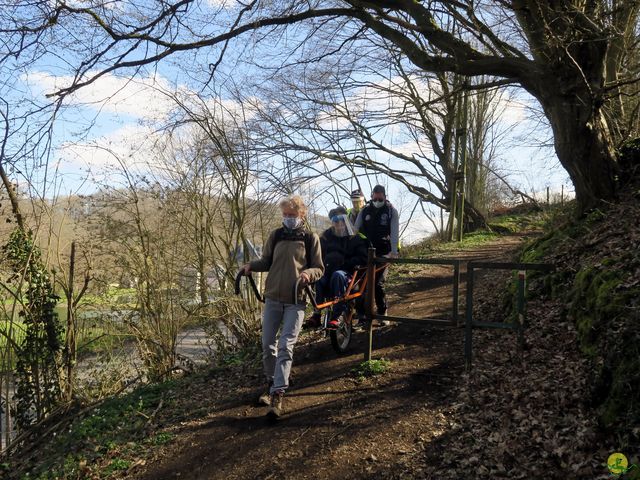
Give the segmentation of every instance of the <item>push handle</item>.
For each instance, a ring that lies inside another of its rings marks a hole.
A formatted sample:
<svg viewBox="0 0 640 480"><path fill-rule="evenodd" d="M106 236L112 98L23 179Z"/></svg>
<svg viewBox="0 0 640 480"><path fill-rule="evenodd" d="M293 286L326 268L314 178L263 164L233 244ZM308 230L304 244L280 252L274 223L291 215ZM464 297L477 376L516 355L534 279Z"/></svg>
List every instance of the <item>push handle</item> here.
<svg viewBox="0 0 640 480"><path fill-rule="evenodd" d="M235 294L238 295L240 294L240 285L242 277L245 276L247 277L249 282L256 297L260 302L264 303L264 298L260 294L256 284L250 272L245 275L244 268L238 272L238 273L235 279Z"/></svg>
<svg viewBox="0 0 640 480"><path fill-rule="evenodd" d="M311 288L309 284L304 286L304 291L306 295L310 300L313 306L313 307L317 309L317 305L315 297ZM298 277L295 283L293 292L294 304L299 304L298 299L298 293L300 290L301 283L301 279L302 278Z"/></svg>

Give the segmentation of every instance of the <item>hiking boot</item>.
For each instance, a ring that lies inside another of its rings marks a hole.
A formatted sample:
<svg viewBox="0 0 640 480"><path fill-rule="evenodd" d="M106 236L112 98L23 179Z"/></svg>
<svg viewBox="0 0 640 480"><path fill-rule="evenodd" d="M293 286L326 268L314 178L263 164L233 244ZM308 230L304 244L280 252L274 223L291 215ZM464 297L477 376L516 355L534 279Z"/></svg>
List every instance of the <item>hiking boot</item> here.
<svg viewBox="0 0 640 480"><path fill-rule="evenodd" d="M379 326L386 326L390 325L390 321L386 320L378 320ZM378 314L381 315L386 316L388 312L389 311L385 308L384 310L380 311L378 311Z"/></svg>
<svg viewBox="0 0 640 480"><path fill-rule="evenodd" d="M314 312L305 322L304 327L307 329L315 329L320 327L321 321L321 314L318 312Z"/></svg>
<svg viewBox="0 0 640 480"><path fill-rule="evenodd" d="M369 328L369 322L365 315L364 314L360 314L359 316L358 314L358 322L353 327L359 330L365 330Z"/></svg>
<svg viewBox="0 0 640 480"><path fill-rule="evenodd" d="M335 330L339 328L339 320L337 319L332 319L328 321L327 326L326 328L329 330Z"/></svg>
<svg viewBox="0 0 640 480"><path fill-rule="evenodd" d="M261 405L269 406L271 401L270 396L270 389L273 383L272 381L269 381L266 385L263 392L259 397L258 400L258 404Z"/></svg>
<svg viewBox="0 0 640 480"><path fill-rule="evenodd" d="M284 391L280 390L271 394L270 401L270 405L267 414L267 418L272 419L277 419L284 413L283 404Z"/></svg>

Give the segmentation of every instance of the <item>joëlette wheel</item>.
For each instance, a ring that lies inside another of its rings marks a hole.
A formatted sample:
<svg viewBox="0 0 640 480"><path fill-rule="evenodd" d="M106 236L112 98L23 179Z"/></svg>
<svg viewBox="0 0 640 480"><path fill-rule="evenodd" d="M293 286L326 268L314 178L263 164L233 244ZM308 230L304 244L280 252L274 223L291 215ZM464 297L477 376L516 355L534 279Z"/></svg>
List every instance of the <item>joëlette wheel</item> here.
<svg viewBox="0 0 640 480"><path fill-rule="evenodd" d="M330 336L332 345L335 351L340 354L347 352L351 342L353 330L352 323L353 315L353 311L350 309L339 317L339 327L335 330L330 331Z"/></svg>

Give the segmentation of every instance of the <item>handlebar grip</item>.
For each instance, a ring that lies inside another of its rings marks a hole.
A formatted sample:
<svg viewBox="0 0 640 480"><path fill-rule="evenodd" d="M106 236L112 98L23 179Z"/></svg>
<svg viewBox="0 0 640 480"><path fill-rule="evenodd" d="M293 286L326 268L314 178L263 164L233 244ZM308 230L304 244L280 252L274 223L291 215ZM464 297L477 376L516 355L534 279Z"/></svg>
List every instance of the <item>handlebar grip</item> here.
<svg viewBox="0 0 640 480"><path fill-rule="evenodd" d="M240 285L241 279L244 274L244 270L240 270L236 276L235 281L235 290L234 288L235 295L239 295L240 293Z"/></svg>
<svg viewBox="0 0 640 480"><path fill-rule="evenodd" d="M315 310L316 308L317 310L317 304L315 296L312 290L311 289L310 285L305 285L305 291Z"/></svg>
<svg viewBox="0 0 640 480"><path fill-rule="evenodd" d="M265 303L265 300L263 296L261 296L257 286L251 274L249 274L248 277L250 283L255 295L259 302L264 303Z"/></svg>
<svg viewBox="0 0 640 480"><path fill-rule="evenodd" d="M303 289L305 293L311 302L315 309L317 307L316 300L310 285L306 284ZM300 278L298 278L295 283L293 293L294 300L294 304L298 305L298 292L300 289Z"/></svg>
<svg viewBox="0 0 640 480"><path fill-rule="evenodd" d="M254 293L259 302L264 303L265 301L264 297L261 296L257 286L250 272L249 274L246 275ZM243 269L237 275L235 281L235 294L238 295L240 294L240 284L242 276L245 276Z"/></svg>
<svg viewBox="0 0 640 480"><path fill-rule="evenodd" d="M293 300L295 305L299 304L298 303L298 293L300 286L300 279L299 276L296 280L296 281L293 288Z"/></svg>

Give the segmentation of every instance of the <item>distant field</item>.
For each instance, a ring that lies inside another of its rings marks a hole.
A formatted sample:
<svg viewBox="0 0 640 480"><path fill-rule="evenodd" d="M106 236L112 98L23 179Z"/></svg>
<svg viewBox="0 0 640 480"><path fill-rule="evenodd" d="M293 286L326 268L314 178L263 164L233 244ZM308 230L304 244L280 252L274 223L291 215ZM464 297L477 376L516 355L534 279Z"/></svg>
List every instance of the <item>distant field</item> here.
<svg viewBox="0 0 640 480"><path fill-rule="evenodd" d="M11 333L11 338L20 344L24 338L25 332L25 328L23 323L19 321L13 322L12 326L9 321L5 320L0 320L0 350L5 350L7 342L7 338Z"/></svg>
<svg viewBox="0 0 640 480"><path fill-rule="evenodd" d="M92 312L91 321L81 322L78 334L78 354L81 356L88 353L97 353L110 350L120 344L129 337L125 332L121 331L111 322L100 322L100 313ZM0 321L0 370L4 369L7 356L8 340L9 335L13 341L19 345L23 342L26 334L26 329L24 323L19 319L12 322L5 319ZM60 306L55 309L59 316L63 329L66 325L66 307ZM16 361L14 357L12 364ZM65 332L62 333L64 338Z"/></svg>

